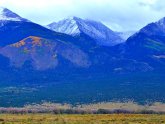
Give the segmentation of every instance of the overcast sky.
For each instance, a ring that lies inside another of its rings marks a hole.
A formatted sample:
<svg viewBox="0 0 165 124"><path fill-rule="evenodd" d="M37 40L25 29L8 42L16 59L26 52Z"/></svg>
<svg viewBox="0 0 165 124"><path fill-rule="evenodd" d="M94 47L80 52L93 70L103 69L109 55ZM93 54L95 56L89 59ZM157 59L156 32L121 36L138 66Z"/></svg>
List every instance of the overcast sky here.
<svg viewBox="0 0 165 124"><path fill-rule="evenodd" d="M108 26L112 29L118 31L122 31L137 30L141 28L147 24L147 23L154 22L165 16L165 0L0 0L0 6L6 7L7 8L15 12L23 17L28 19L34 22L44 25L46 25L54 21L58 21L64 18L71 16L75 16L86 19L86 18L103 22L104 24Z"/></svg>

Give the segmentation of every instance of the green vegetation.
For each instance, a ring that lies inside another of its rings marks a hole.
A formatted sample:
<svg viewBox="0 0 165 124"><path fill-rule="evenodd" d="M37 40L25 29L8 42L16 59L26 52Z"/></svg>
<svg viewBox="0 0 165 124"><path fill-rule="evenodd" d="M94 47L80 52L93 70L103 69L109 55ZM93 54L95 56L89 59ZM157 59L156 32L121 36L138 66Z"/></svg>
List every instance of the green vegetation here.
<svg viewBox="0 0 165 124"><path fill-rule="evenodd" d="M145 47L158 51L162 52L160 51L165 51L165 44L164 44L160 42L149 39L146 40L148 41L147 44L146 43Z"/></svg>
<svg viewBox="0 0 165 124"><path fill-rule="evenodd" d="M104 75L103 79L100 79L101 75L93 75L97 78L95 80L91 79L88 80L84 78L88 75L81 76L79 75L72 75L66 74L65 77L61 75L55 75L54 71L46 73L41 73L35 72L27 73L23 72L18 74L16 72L9 75L6 73L0 73L0 93L1 97L0 104L1 107L22 107L28 104L34 103L39 104L43 103L42 101L54 103L65 103L74 105L81 104L93 104L101 102L123 102L132 101L139 104L143 104L143 105L152 103L156 102L160 102L165 103L165 95L164 91L165 87L164 78L165 72L150 72L137 74L137 73L130 74L124 75L116 75L108 74L109 78ZM162 65L161 68L165 68Z"/></svg>
<svg viewBox="0 0 165 124"><path fill-rule="evenodd" d="M121 114L103 115L62 115L44 114L33 114L21 115L3 114L4 115L0 115L0 124L165 124L165 115L151 115L133 114Z"/></svg>

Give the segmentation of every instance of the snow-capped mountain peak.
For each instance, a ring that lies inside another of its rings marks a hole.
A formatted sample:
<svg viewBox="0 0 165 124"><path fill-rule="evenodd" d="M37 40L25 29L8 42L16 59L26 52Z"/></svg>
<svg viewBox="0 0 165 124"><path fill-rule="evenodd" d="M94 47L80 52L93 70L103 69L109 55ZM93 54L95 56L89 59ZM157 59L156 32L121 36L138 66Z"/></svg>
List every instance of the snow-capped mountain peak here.
<svg viewBox="0 0 165 124"><path fill-rule="evenodd" d="M29 21L21 17L15 13L6 8L2 7L0 7L0 21Z"/></svg>
<svg viewBox="0 0 165 124"><path fill-rule="evenodd" d="M90 37L97 41L98 44L103 45L109 46L113 46L115 45L123 42L122 38L119 36L117 34L100 22L95 21L86 19L86 20L76 17L73 16L62 20L56 23L52 23L47 26L52 30L53 30L57 32L68 34L73 36L77 36L81 35L81 33L85 34Z"/></svg>
<svg viewBox="0 0 165 124"><path fill-rule="evenodd" d="M48 26L51 30L55 30L54 31L63 33L68 34L74 36L80 34L80 32L79 28L77 24L77 18L75 17L70 17L68 18L67 18L58 22L59 23L54 22L48 25Z"/></svg>

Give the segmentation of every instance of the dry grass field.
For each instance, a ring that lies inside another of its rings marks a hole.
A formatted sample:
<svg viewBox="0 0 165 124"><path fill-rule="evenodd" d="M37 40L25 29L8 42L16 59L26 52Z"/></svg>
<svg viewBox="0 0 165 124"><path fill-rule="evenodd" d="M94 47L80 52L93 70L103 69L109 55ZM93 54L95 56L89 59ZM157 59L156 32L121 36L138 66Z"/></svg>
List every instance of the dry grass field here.
<svg viewBox="0 0 165 124"><path fill-rule="evenodd" d="M0 124L165 124L165 115L151 115L133 114L121 114L103 115L91 115L93 114L85 115L62 115L44 114L29 114L25 115L7 114L1 114L0 117Z"/></svg>

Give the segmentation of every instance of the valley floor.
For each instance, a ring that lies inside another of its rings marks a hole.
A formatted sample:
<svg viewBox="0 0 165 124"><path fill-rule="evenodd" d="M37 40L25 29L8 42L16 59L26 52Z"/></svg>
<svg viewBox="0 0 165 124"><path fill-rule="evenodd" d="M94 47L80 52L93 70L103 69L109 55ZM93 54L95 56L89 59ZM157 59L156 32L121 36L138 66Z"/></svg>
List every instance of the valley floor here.
<svg viewBox="0 0 165 124"><path fill-rule="evenodd" d="M165 115L153 115L155 114L150 115L136 114L121 114L103 115L63 115L44 114L29 114L25 115L7 114L1 114L0 117L0 124L165 124Z"/></svg>

